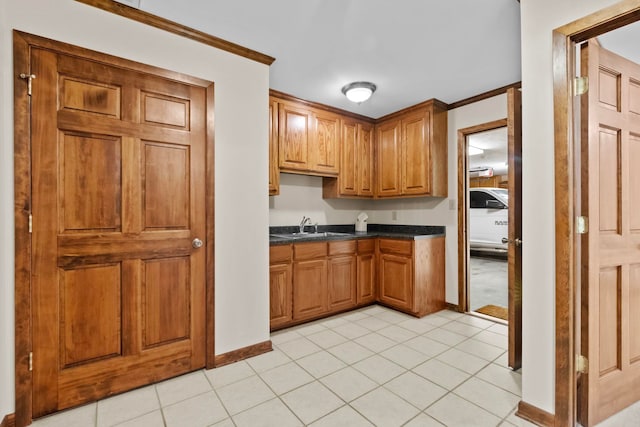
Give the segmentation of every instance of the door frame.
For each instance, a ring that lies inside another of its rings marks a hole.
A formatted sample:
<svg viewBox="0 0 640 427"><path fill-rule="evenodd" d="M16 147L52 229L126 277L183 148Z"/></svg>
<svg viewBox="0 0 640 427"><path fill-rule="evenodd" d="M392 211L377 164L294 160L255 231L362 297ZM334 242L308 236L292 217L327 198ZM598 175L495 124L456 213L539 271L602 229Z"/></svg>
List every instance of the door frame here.
<svg viewBox="0 0 640 427"><path fill-rule="evenodd" d="M209 81L83 48L14 30L13 34L14 88L14 177L15 269L15 426L31 425L33 385L29 362L32 349L31 260L32 256L31 237L29 229L31 206L31 145L30 122L30 99L26 89L28 82L20 77L20 73L30 73L30 50L36 47L74 56L79 56L99 62L104 62L126 69L154 74L205 89L206 126L205 133L205 179L206 263L205 280L206 298L205 333L205 367L214 368L215 356L214 297L214 83Z"/></svg>
<svg viewBox="0 0 640 427"><path fill-rule="evenodd" d="M497 120L457 130L458 140L458 148L457 152L458 158L458 262L458 307L461 312L465 312L469 311L469 297L467 292L469 280L469 259L468 210L467 192L469 187L468 174L468 167L469 161L467 136L473 134L505 127L506 128L508 124L508 118Z"/></svg>
<svg viewBox="0 0 640 427"><path fill-rule="evenodd" d="M576 237L574 219L579 209L576 189L580 179L580 174L576 169L577 163L575 153L580 144L575 139L574 127L576 116L572 93L572 81L576 71L575 54L576 44L634 22L640 20L640 5L637 0L625 0L553 30L553 74L555 197L555 270L556 288L555 311L555 406L554 425L558 427L569 427L575 425L576 420L577 402L575 362L576 350L576 331L577 323L576 308L580 306L576 298L579 284L576 280L579 267L577 253L579 246Z"/></svg>

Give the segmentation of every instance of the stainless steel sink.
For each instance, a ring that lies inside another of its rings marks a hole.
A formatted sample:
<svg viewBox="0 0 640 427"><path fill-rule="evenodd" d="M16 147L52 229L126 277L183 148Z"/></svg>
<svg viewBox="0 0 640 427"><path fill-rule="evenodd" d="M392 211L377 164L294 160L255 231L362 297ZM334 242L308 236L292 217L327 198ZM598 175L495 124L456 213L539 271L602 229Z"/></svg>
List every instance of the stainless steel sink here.
<svg viewBox="0 0 640 427"><path fill-rule="evenodd" d="M319 232L317 233L296 233L274 234L270 234L271 237L275 237L285 239L294 239L313 238L311 239L317 238L317 239L329 237L342 236L350 236L350 233L330 232Z"/></svg>

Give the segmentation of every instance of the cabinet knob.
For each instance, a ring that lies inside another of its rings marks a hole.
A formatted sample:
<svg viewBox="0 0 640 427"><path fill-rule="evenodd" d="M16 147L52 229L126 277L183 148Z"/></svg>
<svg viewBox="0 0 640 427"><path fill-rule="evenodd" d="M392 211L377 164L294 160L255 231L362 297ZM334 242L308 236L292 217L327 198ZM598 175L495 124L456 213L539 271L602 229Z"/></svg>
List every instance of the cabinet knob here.
<svg viewBox="0 0 640 427"><path fill-rule="evenodd" d="M196 249L198 249L202 247L203 245L203 241L198 238L194 238L192 242L192 247Z"/></svg>

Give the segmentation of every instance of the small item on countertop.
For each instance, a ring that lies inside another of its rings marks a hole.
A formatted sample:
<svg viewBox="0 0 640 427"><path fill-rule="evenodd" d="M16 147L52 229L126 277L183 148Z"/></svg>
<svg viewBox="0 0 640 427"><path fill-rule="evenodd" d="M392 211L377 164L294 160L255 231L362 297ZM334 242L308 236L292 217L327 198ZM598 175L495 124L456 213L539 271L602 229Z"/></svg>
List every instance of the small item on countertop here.
<svg viewBox="0 0 640 427"><path fill-rule="evenodd" d="M367 224L368 216L365 212L361 212L357 217L355 224L355 229L356 233L361 232L367 232Z"/></svg>

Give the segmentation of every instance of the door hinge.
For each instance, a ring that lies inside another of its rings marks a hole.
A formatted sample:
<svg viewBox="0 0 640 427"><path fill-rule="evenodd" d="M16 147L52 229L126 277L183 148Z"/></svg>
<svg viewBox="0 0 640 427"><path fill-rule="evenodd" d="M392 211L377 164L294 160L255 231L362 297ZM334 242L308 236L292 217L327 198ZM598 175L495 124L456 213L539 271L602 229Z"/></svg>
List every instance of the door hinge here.
<svg viewBox="0 0 640 427"><path fill-rule="evenodd" d="M29 214L28 221L28 229L29 233L32 233L33 225L33 221L32 214Z"/></svg>
<svg viewBox="0 0 640 427"><path fill-rule="evenodd" d="M586 76L582 77L575 77L573 81L573 92L574 96L577 96L582 95L588 92L588 78L589 77Z"/></svg>
<svg viewBox="0 0 640 427"><path fill-rule="evenodd" d="M33 352L30 352L29 355L29 371L33 371Z"/></svg>
<svg viewBox="0 0 640 427"><path fill-rule="evenodd" d="M581 355L576 355L576 356L575 366L576 372L586 374L588 373L588 369L589 365L588 360L585 356Z"/></svg>
<svg viewBox="0 0 640 427"><path fill-rule="evenodd" d="M578 216L576 219L576 233L579 234L586 234L588 231L588 218L585 216Z"/></svg>
<svg viewBox="0 0 640 427"><path fill-rule="evenodd" d="M28 81L28 95L31 96L32 94L32 80L36 78L36 75L32 74L21 73L19 76L19 77Z"/></svg>

